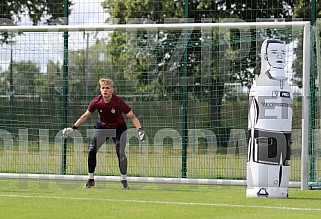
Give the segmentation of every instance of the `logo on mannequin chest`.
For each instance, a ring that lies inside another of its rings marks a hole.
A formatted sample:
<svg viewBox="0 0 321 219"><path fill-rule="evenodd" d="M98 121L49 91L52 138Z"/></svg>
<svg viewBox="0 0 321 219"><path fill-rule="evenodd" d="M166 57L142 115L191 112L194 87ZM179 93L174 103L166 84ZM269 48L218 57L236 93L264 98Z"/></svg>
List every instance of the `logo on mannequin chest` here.
<svg viewBox="0 0 321 219"><path fill-rule="evenodd" d="M291 96L290 92L286 91L281 91L273 90L272 93L272 97L280 97L287 98L291 98Z"/></svg>

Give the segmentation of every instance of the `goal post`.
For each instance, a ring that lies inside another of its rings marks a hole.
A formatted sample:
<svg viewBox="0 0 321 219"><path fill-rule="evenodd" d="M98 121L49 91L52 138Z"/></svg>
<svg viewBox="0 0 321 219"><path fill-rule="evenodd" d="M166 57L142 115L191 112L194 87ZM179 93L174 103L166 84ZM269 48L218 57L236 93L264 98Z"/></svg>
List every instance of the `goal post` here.
<svg viewBox="0 0 321 219"><path fill-rule="evenodd" d="M97 95L97 80L103 76L110 76L116 81L116 91L133 105L134 110L142 122L145 130L149 136L149 142L143 144L138 142L134 132L129 132L128 146L126 150L129 155L129 175L135 182L150 182L179 183L197 182L206 184L245 185L246 156L247 102L248 89L258 68L254 61L256 57L259 44L267 37L280 37L286 39L291 53L288 76L293 77L293 62L300 62L302 89L298 95L302 95L295 119L297 125L294 140L296 155L290 185L304 189L308 189L310 114L310 22L302 21L291 22L247 22L199 23L130 24L30 26L0 26L0 36L4 33L14 34L19 42L12 46L3 40L1 44L3 55L1 69L3 88L0 94L5 103L1 109L5 114L0 127L1 163L7 164L0 167L1 177L16 177L11 174L51 179L53 174L60 178L61 157L66 156L67 173L65 179L81 179L86 172L86 156L87 142L92 124L96 118L89 119L77 135L68 140L68 150L65 154L61 148L61 119L72 124L87 107L87 100ZM115 180L107 176L118 176L118 171L112 148L108 142L106 148L98 152L98 174L101 180ZM69 33L68 58L68 103L69 113L66 118L61 118L61 100L63 85L61 76L64 48L61 33ZM298 41L297 36L301 42L300 55L293 54ZM181 152L183 144L188 144L186 162ZM187 123L188 130L182 130L182 116L189 119ZM187 170L186 179L174 180L182 177L185 161ZM33 160L30 165L25 160L17 164L12 162L22 158ZM114 33L125 34L124 38L112 38ZM184 85L189 95L185 99L182 93ZM182 74L184 64L188 67L184 79ZM190 53L185 64L183 58L185 52ZM187 107L186 112L181 109L183 102ZM25 144L19 143L19 139L27 139ZM34 102L28 105L23 99ZM182 131L187 131L188 136L183 136ZM303 60L295 60L295 55ZM34 62L36 67L30 68ZM13 108L16 115L11 114ZM29 56L35 54L35 58Z"/></svg>
<svg viewBox="0 0 321 219"><path fill-rule="evenodd" d="M309 152L308 153L309 147L309 137L310 129L309 131L310 119L309 111L310 101L309 99L310 95L310 36L310 22L307 22L304 26L304 40L306 44L303 44L303 58L304 56L303 63L303 90L302 99L303 103L302 108L302 141L301 164L301 189L304 190L308 189L308 180L309 166L308 162ZM309 86L304 86L305 84L309 84Z"/></svg>

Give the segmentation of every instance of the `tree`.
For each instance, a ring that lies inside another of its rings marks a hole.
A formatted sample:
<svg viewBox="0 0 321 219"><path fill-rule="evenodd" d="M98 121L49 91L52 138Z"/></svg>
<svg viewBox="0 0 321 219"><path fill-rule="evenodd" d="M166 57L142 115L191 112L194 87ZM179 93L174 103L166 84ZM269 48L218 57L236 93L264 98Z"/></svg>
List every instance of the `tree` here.
<svg viewBox="0 0 321 219"><path fill-rule="evenodd" d="M50 25L54 25L61 22L61 20L64 16L64 0L27 0L29 1L23 0L7 0L0 4L0 26L10 26L14 25L19 21L20 21L22 16L26 13L29 17L34 25L37 25L42 18L46 18L46 23ZM11 32L11 34L7 32L2 32L4 33L0 33L0 43L7 43L8 39L13 36ZM72 2L68 0L68 16L71 11L70 9Z"/></svg>
<svg viewBox="0 0 321 219"><path fill-rule="evenodd" d="M13 63L13 73L15 89L15 93L18 94L29 94L33 95L35 94L35 90L36 80L39 73L40 75L40 70L38 66L34 63L30 61L19 61L21 62Z"/></svg>
<svg viewBox="0 0 321 219"><path fill-rule="evenodd" d="M293 80L294 84L302 88L302 82L303 84L302 77L303 79L302 65L303 65L302 61L303 57L302 46L302 40L298 39L297 39L297 43L298 43L297 47L295 50L296 55L296 59L293 65L294 73L294 78ZM294 12L294 16L299 19L302 19L310 21L311 20L311 16L312 8L311 1L298 0L295 5ZM311 33L312 39L312 43L314 43L314 47L312 47L312 55L316 55L316 51L315 49L317 45L321 45L321 34L320 30L315 28L315 26L314 25ZM316 1L316 8L315 6L316 14L316 18L321 17L321 1ZM316 64L318 64L316 62L315 63L311 63L315 69L317 68ZM319 42L314 42L314 40L319 40ZM316 56L311 58L315 58L314 60L316 61Z"/></svg>
<svg viewBox="0 0 321 219"><path fill-rule="evenodd" d="M35 26L39 22L42 17L46 17L47 22L49 23L54 20L58 18L64 17L64 0L27 0L29 1L23 0L7 0L0 3L0 10L1 18L5 18L16 22L21 20L21 16L26 13L32 21ZM71 1L68 1L68 9L72 5ZM70 14L70 9L69 12Z"/></svg>
<svg viewBox="0 0 321 219"><path fill-rule="evenodd" d="M315 7L311 5L311 1L297 0L295 5L294 8L294 17L298 18L302 18L302 19L310 21L311 20L312 12L312 7ZM317 19L318 18L320 18L321 14L321 2L316 0L316 5L315 10Z"/></svg>
<svg viewBox="0 0 321 219"><path fill-rule="evenodd" d="M37 85L37 80L40 74L39 67L34 63L30 61L22 61L18 62L11 62L12 67L8 70L3 72L4 76L0 83L2 84L1 87L0 92L3 93L9 94L9 101L10 107L12 107L11 111L13 120L16 118L15 111L16 110L14 106L16 101L15 100L17 95L24 98L26 97L31 98L35 98L37 93L36 89L38 84Z"/></svg>
<svg viewBox="0 0 321 219"><path fill-rule="evenodd" d="M77 51L71 52L69 54L69 73L68 75L70 83L69 84L69 93L73 94L73 98L78 98L79 101L84 101L86 105L91 99L91 98L99 93L98 80L101 77L103 77L111 71L111 65L106 55L105 48L105 44L97 40L95 44L88 48Z"/></svg>
<svg viewBox="0 0 321 219"><path fill-rule="evenodd" d="M220 127L221 108L225 82L237 80L249 87L254 76L257 72L257 40L249 41L250 49L248 56L236 59L239 55L240 43L233 39L239 39L239 30L233 30L228 34L229 40L226 47L217 42L221 39L216 30L207 34L213 39L211 47L212 59L205 62L204 53L200 46L204 39L201 31L196 30L191 33L187 47L187 64L188 88L197 98L197 94L207 99L209 107L211 127ZM292 18L293 0L283 1L256 1L252 0L242 1L197 1L169 0L165 1L115 0L105 0L102 4L110 14L110 21L115 20L120 23L124 24L135 18L139 18L137 22L165 23L168 18L184 18L184 4L188 1L188 18L192 18L194 22L204 22L204 19L208 19L212 22L218 22L222 18L230 18L241 19L245 21L254 21L258 18ZM182 92L181 87L181 79L183 70L182 65L183 60L179 58L174 62L170 60L175 58L175 43L180 33L160 31L155 33L138 32L136 38L124 46L125 38L121 33L114 32L108 46L114 49L112 55L114 60L127 60L127 65L124 69L125 76L136 82L137 88L140 92L173 93L172 99L180 100ZM207 65L209 70L204 74L201 63ZM255 39L256 31L251 31L251 39ZM150 65L150 54L154 56L152 65ZM135 49L130 50L130 46L140 46ZM154 44L151 49L147 41ZM158 39L153 43L151 38Z"/></svg>

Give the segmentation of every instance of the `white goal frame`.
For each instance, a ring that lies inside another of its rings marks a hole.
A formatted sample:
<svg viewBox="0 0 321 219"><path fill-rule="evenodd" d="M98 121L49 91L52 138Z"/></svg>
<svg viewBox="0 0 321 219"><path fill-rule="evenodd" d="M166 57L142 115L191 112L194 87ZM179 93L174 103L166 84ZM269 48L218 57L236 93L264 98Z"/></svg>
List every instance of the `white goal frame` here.
<svg viewBox="0 0 321 219"><path fill-rule="evenodd" d="M18 33L25 32L71 32L80 31L84 32L89 31L130 31L163 29L172 30L191 30L215 28L226 29L230 28L243 29L243 28L252 29L260 28L295 27L303 28L303 73L302 126L302 138L301 161L301 182L290 182L290 186L295 187L301 187L302 190L308 189L309 153L308 155L309 139L309 123L310 125L309 111L310 99L309 101L310 89L309 85L310 77L310 30L311 26L309 21L293 21L291 22L250 22L216 23L176 23L154 24L135 24L113 25L108 24L102 25L66 25L44 26L0 26L0 32ZM174 183L193 183L205 184L240 185L246 185L246 180L196 179L165 178L145 177L128 177L128 181L147 182ZM48 179L58 179L79 180L83 180L85 176L50 175L42 174L12 174L0 173L0 178L25 178ZM115 181L119 181L119 177L99 177L98 175L97 180Z"/></svg>

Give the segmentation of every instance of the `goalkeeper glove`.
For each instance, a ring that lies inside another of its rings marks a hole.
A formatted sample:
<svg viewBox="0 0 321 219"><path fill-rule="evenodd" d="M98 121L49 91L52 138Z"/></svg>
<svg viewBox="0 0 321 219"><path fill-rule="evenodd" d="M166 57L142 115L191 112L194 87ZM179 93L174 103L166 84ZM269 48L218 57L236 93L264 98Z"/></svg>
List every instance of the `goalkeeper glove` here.
<svg viewBox="0 0 321 219"><path fill-rule="evenodd" d="M141 141L145 141L146 139L146 134L142 128L140 128L136 131L138 131L139 139Z"/></svg>
<svg viewBox="0 0 321 219"><path fill-rule="evenodd" d="M79 127L74 126L72 127L68 127L63 129L62 132L63 137L66 137L70 135L74 132L74 130L78 128Z"/></svg>

